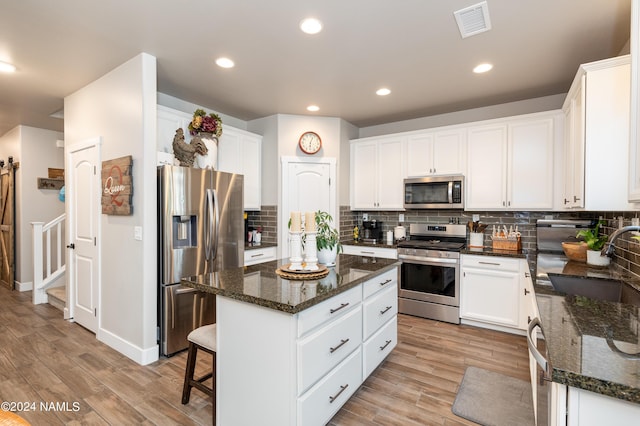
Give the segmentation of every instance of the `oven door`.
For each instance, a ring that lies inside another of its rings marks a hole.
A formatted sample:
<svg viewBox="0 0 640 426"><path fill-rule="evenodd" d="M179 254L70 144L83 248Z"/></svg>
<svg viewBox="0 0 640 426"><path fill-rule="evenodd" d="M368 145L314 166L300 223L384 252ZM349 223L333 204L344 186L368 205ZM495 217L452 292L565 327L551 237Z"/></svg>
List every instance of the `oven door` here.
<svg viewBox="0 0 640 426"><path fill-rule="evenodd" d="M454 306L459 306L459 294L460 290L459 277L459 259L449 259L421 257L406 255L399 255L399 259L402 260L399 297Z"/></svg>

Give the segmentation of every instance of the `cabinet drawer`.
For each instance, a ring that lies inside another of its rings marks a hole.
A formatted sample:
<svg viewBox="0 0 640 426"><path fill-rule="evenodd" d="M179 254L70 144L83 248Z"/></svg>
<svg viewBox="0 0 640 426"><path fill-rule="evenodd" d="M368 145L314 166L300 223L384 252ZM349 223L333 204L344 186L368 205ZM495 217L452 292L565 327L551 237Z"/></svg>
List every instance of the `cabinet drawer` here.
<svg viewBox="0 0 640 426"><path fill-rule="evenodd" d="M506 271L519 271L520 259L516 258L509 258L493 256L485 256L463 255L462 256L461 264L466 267L470 267Z"/></svg>
<svg viewBox="0 0 640 426"><path fill-rule="evenodd" d="M377 294L363 303L363 321L364 339L366 339L379 329L386 322L397 315L398 309L398 300L397 287L393 286L388 288L382 292Z"/></svg>
<svg viewBox="0 0 640 426"><path fill-rule="evenodd" d="M336 368L327 375L316 385L298 399L297 422L298 425L325 425L351 396L358 388L362 382L361 367L362 363L361 354L361 349L358 348Z"/></svg>
<svg viewBox="0 0 640 426"><path fill-rule="evenodd" d="M247 266L266 262L271 261L276 259L276 247L268 247L264 248L245 250L244 253L244 265Z"/></svg>
<svg viewBox="0 0 640 426"><path fill-rule="evenodd" d="M298 395L300 395L331 370L352 352L359 347L362 341L362 308L358 306L336 321L330 322L328 326L321 328L316 332L298 342Z"/></svg>
<svg viewBox="0 0 640 426"><path fill-rule="evenodd" d="M343 252L344 254L360 256L373 257L385 258L390 259L397 259L397 249L391 248L377 247L363 246L343 245Z"/></svg>
<svg viewBox="0 0 640 426"><path fill-rule="evenodd" d="M368 377L383 360L393 349L397 344L397 315L369 339L363 344L363 377Z"/></svg>
<svg viewBox="0 0 640 426"><path fill-rule="evenodd" d="M298 338L320 325L326 322L340 317L355 306L359 305L362 298L362 290L360 285L335 296L309 309L303 311L299 314L298 325Z"/></svg>
<svg viewBox="0 0 640 426"><path fill-rule="evenodd" d="M398 275L398 268L393 269L365 282L363 285L363 299L365 299L383 288L394 287L397 289Z"/></svg>

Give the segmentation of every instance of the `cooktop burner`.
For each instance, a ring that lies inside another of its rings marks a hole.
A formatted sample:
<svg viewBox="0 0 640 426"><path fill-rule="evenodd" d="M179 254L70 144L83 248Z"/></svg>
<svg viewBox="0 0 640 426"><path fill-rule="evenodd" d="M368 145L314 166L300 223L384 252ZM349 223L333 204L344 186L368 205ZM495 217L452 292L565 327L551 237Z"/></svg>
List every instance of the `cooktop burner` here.
<svg viewBox="0 0 640 426"><path fill-rule="evenodd" d="M439 250L444 251L459 251L466 246L466 226L455 224L410 224L410 239L398 243L398 248Z"/></svg>

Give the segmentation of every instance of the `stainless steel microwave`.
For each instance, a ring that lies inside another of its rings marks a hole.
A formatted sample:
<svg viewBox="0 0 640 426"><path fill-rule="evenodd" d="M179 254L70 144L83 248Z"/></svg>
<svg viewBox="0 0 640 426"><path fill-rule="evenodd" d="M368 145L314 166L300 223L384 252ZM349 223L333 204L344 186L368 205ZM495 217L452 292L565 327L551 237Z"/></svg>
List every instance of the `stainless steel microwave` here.
<svg viewBox="0 0 640 426"><path fill-rule="evenodd" d="M406 179L404 181L404 209L460 209L464 208L464 176L460 175L454 176L435 176Z"/></svg>

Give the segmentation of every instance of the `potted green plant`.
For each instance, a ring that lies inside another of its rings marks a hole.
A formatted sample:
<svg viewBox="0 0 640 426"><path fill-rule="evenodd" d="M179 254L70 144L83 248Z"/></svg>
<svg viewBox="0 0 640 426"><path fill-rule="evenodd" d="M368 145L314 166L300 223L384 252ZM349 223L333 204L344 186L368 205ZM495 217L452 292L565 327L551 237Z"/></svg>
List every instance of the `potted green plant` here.
<svg viewBox="0 0 640 426"><path fill-rule="evenodd" d="M582 237L588 247L587 254L587 263L596 266L607 266L610 261L609 257L601 255L601 251L608 239L608 235L599 235L600 227L605 223L603 220L599 220L592 228L580 230L575 237Z"/></svg>
<svg viewBox="0 0 640 426"><path fill-rule="evenodd" d="M338 253L342 252L342 247L340 240L339 232L331 226L333 219L329 213L321 211L317 211L315 215L316 227L316 240L318 263L330 266L335 265L335 261Z"/></svg>

